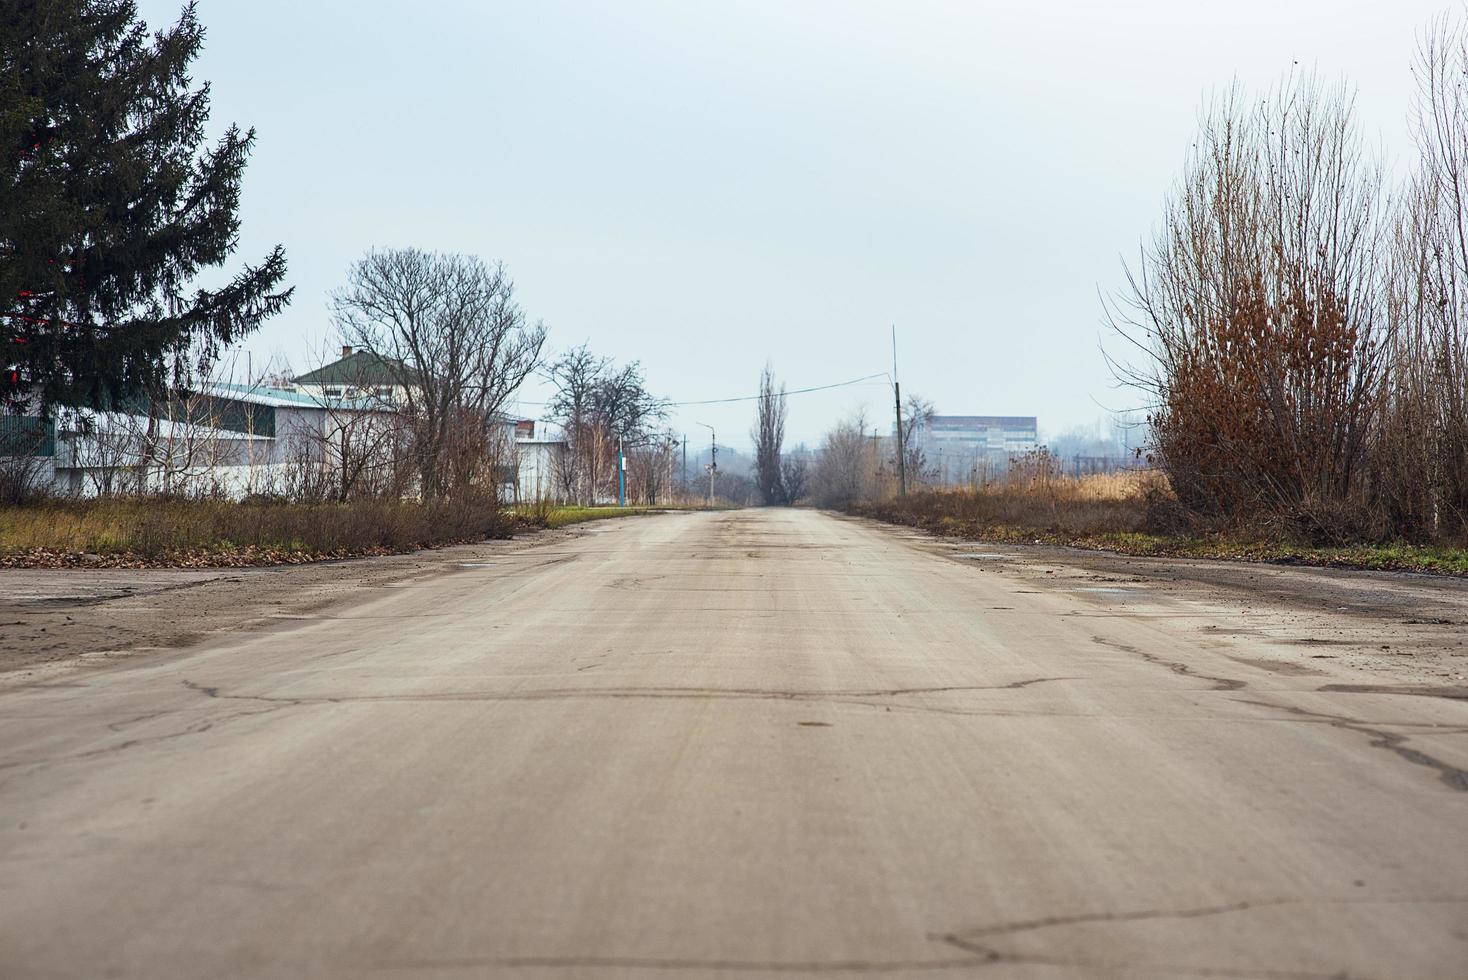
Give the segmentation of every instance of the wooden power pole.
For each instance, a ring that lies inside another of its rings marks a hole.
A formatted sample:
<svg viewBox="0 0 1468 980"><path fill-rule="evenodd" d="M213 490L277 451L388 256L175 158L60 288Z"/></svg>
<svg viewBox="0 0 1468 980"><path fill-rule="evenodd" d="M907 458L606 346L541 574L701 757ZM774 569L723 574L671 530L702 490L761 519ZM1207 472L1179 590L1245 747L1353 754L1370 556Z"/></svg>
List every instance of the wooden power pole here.
<svg viewBox="0 0 1468 980"><path fill-rule="evenodd" d="M892 327L893 366L893 379L896 425L896 445L899 480L899 496L905 496L907 489L907 483L905 451L905 438L902 415L902 409L897 367L897 346L894 323Z"/></svg>

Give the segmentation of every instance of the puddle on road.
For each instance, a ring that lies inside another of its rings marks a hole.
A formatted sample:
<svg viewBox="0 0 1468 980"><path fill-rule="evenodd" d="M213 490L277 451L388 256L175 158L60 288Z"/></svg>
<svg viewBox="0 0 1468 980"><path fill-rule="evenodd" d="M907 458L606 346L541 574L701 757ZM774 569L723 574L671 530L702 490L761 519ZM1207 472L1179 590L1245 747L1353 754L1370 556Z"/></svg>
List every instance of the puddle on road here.
<svg viewBox="0 0 1468 980"><path fill-rule="evenodd" d="M970 560L1015 560L1016 556L1007 554L989 553L956 553L951 557Z"/></svg>

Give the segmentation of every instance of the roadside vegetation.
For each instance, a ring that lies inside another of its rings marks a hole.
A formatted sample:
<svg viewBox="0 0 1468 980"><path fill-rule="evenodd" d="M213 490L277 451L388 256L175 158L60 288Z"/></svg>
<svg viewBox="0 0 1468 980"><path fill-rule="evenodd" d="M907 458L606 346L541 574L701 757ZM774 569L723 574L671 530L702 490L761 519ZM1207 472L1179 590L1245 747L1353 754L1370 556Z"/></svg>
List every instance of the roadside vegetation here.
<svg viewBox="0 0 1468 980"><path fill-rule="evenodd" d="M234 566L297 562L414 551L421 548L510 536L514 524L493 501L465 496L421 503L386 500L360 500L349 503L298 503L265 500L245 501L124 498L85 500L54 500L0 508L0 566L120 566L139 565Z"/></svg>
<svg viewBox="0 0 1468 980"><path fill-rule="evenodd" d="M1468 548L1446 544L1415 544L1401 541L1319 545L1285 535L1269 523L1224 525L1213 529L1165 530L1177 507L1164 474L1153 470L1134 471L1044 480L1006 479L975 488L927 488L899 497L854 502L845 509L850 513L962 539L1007 544L1044 544L1107 550L1139 556L1271 562L1468 576Z"/></svg>
<svg viewBox="0 0 1468 980"><path fill-rule="evenodd" d="M1166 204L1158 232L1128 272L1128 286L1110 311L1119 338L1114 359L1120 378L1144 395L1150 407L1151 459L1167 475L1179 511L1171 531L1267 524L1280 536L1319 547L1374 544L1450 545L1468 540L1468 225L1468 24L1439 19L1422 34L1414 70L1419 92L1411 113L1419 154L1415 166L1402 182L1390 181L1384 163L1365 148L1349 88L1293 77L1260 98L1236 89L1207 110L1183 177Z"/></svg>
<svg viewBox="0 0 1468 980"><path fill-rule="evenodd" d="M366 352L384 377L322 391L325 420L307 432L260 431L255 406L221 394L221 355L290 303L284 251L276 246L253 264L230 266L239 240L239 200L255 131L231 125L212 143L204 138L211 88L192 73L206 34L191 3L172 26L151 33L129 0L64 1L13 8L0 41L0 138L18 151L3 162L6 205L0 212L0 561L5 564L190 563L241 564L381 553L508 534L512 522L496 502L507 468L501 411L512 393L539 364L547 330L522 312L504 267L469 256L405 248L371 250L352 266L332 305L337 333ZM222 387L254 393L264 388L264 376ZM64 484L54 477L60 459L71 475Z"/></svg>
<svg viewBox="0 0 1468 980"><path fill-rule="evenodd" d="M1107 307L1114 338L1107 353L1119 380L1145 402L1146 443L1135 462L1141 472L1106 477L1064 476L1045 449L1008 461L1008 471L971 478L964 488L934 488L908 426L921 423L919 405L904 412L910 494L898 496L895 439L877 437L864 416L848 419L827 432L812 474L813 499L825 506L967 537L1107 547L1130 553L1261 559L1468 574L1468 22L1436 20L1422 33L1413 70L1419 87L1411 114L1419 155L1405 179L1395 181L1362 139L1350 88L1293 74L1267 94L1233 89L1206 108L1184 172L1167 199L1156 232L1126 272L1126 287Z"/></svg>
<svg viewBox="0 0 1468 980"><path fill-rule="evenodd" d="M644 515L668 509L667 507L633 506L624 507L608 506L561 505L544 502L514 509L509 512L516 522L523 526L554 529L592 521Z"/></svg>
<svg viewBox="0 0 1468 980"><path fill-rule="evenodd" d="M547 490L553 499L590 507L624 493L628 503L644 505L666 503L680 491L677 475L679 438L665 426L670 404L648 390L639 361L619 365L582 344L545 365L540 372L555 390L546 414L565 439L565 450L558 459ZM626 465L619 480L619 455Z"/></svg>
<svg viewBox="0 0 1468 980"><path fill-rule="evenodd" d="M0 213L0 347L5 353L0 391L0 564L256 564L384 553L508 535L516 526L558 526L630 512L593 506L624 493L633 504L660 504L673 496L677 441L664 425L667 404L647 391L639 363L617 365L582 346L552 361L546 354L547 327L524 312L505 266L476 256L412 247L373 248L352 263L329 305L343 356L298 376L283 362L238 375L225 354L290 302L282 248L226 276L238 242L239 198L255 132L231 125L213 144L204 139L210 87L190 73L206 35L192 4L173 25L151 33L130 0L64 1L21 10L0 42L0 129L9 145L26 148L5 163L9 206ZM563 431L567 453L541 452L534 487L521 487L520 437L534 441L534 423L506 416L513 394L535 373L556 386L548 419ZM576 508L543 507L528 519L503 505L526 497L576 501ZM216 288L200 289L194 279L207 273Z"/></svg>

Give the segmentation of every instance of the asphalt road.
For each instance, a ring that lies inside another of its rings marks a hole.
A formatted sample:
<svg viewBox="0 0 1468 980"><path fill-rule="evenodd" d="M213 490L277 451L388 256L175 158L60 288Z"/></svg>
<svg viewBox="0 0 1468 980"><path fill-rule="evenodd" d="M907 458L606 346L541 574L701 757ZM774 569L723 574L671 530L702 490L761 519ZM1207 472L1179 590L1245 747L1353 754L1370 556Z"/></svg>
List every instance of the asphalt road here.
<svg viewBox="0 0 1468 980"><path fill-rule="evenodd" d="M1443 691L1383 685L1364 671L1228 631L1217 612L1127 584L1087 587L1000 574L890 530L804 511L754 511L610 521L589 534L375 590L371 598L101 670L78 670L0 693L0 977L572 977L929 974L1017 977L1463 978L1468 965L1468 702Z"/></svg>

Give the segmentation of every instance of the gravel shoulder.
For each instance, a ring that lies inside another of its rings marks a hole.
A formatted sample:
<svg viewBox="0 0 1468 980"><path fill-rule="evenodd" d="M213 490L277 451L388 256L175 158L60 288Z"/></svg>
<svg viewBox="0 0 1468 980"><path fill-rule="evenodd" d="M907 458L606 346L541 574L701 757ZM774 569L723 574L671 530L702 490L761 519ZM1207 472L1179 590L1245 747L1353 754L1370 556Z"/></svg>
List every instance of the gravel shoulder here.
<svg viewBox="0 0 1468 980"><path fill-rule="evenodd" d="M557 529L520 532L512 539L428 549L408 554L359 558L294 565L196 569L168 568L132 569L0 569L0 688L38 681L76 667L101 667L129 658L189 647L235 631L268 628L327 607L363 601L409 580L449 573L466 566L596 533L606 521Z"/></svg>
<svg viewBox="0 0 1468 980"><path fill-rule="evenodd" d="M1310 672L1329 663L1379 674L1384 682L1429 685L1451 696L1468 697L1468 579L1433 575L1181 558L1134 557L1117 553L1040 544L1014 545L951 538L864 518L839 518L883 530L912 547L940 555L973 568L975 574L1028 582L1038 590L1073 589L1119 611L1140 603L1162 601L1170 607L1199 617L1198 633L1221 650L1237 647L1250 665L1268 664L1279 674Z"/></svg>

